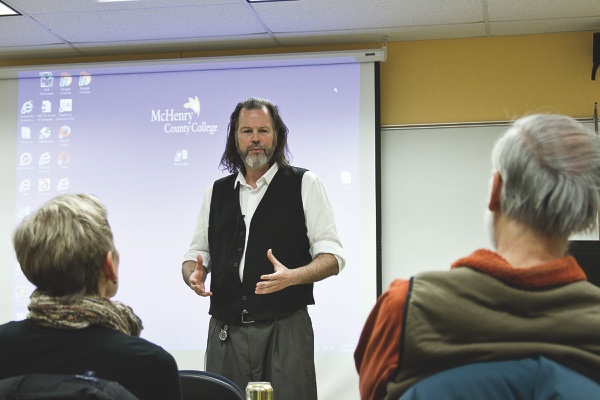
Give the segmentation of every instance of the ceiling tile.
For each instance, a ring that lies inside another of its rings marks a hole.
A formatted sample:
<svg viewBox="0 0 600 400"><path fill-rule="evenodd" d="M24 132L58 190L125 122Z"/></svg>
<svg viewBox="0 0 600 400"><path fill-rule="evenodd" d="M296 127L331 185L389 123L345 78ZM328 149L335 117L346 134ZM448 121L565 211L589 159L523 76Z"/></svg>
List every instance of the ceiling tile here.
<svg viewBox="0 0 600 400"><path fill-rule="evenodd" d="M529 20L533 19L537 20L546 19L577 17L589 17L593 16L600 17L600 1L596 0L538 0L534 1L512 0L487 0L489 17L491 21Z"/></svg>
<svg viewBox="0 0 600 400"><path fill-rule="evenodd" d="M82 12L136 9L161 8L167 8L185 6L198 6L213 5L236 4L241 4L246 0L146 0L115 2L105 2L101 3L95 0L3 0L5 3L18 10L28 14L50 14L61 13L65 14Z"/></svg>
<svg viewBox="0 0 600 400"><path fill-rule="evenodd" d="M53 31L70 42L104 42L111 41L115 42L166 39L191 38L206 36L228 36L264 33L265 29L254 17L247 6L229 4L220 6L176 7L163 9L160 13L155 9L127 10L115 11L70 13L67 19L64 14L44 14L35 16L42 24L53 27ZM90 21L94 22L95 29L89 29Z"/></svg>
<svg viewBox="0 0 600 400"><path fill-rule="evenodd" d="M480 0L455 0L451 2L434 0L413 1L401 0L385 0L374 2L366 1L331 0L327 1L319 0L303 0L299 1L268 3L260 3L252 6L273 32L333 31L334 30L396 27L462 23L483 21L483 14ZM284 18L292 14L294 18Z"/></svg>
<svg viewBox="0 0 600 400"><path fill-rule="evenodd" d="M45 28L26 16L6 16L0 18L0 46L19 46L56 44L64 42L46 30Z"/></svg>

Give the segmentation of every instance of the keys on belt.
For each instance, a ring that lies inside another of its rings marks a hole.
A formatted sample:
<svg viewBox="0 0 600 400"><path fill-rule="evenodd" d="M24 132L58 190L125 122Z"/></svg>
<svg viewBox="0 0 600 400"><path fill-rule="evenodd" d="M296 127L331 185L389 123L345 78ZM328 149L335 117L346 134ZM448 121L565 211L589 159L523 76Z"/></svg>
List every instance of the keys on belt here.
<svg viewBox="0 0 600 400"><path fill-rule="evenodd" d="M250 314L249 314L247 310L244 309L241 314L241 322L244 324L248 324L256 322L255 318Z"/></svg>
<svg viewBox="0 0 600 400"><path fill-rule="evenodd" d="M221 341L225 341L227 339L228 335L229 325L226 323L225 323L222 328L219 334L219 338Z"/></svg>
<svg viewBox="0 0 600 400"><path fill-rule="evenodd" d="M248 324L256 322L255 318L250 314L249 314L247 310L243 310L241 314L241 320L242 324ZM225 322L218 336L221 341L226 341L229 335L228 330L229 332L229 324Z"/></svg>

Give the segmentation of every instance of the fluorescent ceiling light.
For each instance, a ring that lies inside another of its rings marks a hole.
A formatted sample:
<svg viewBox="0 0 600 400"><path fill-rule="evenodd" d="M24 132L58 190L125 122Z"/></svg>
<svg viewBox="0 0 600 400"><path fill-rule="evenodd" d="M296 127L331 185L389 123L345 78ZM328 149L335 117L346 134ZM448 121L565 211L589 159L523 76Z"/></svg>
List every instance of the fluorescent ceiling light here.
<svg viewBox="0 0 600 400"><path fill-rule="evenodd" d="M137 1L143 1L141 0L95 0L100 3L109 2L120 2Z"/></svg>
<svg viewBox="0 0 600 400"><path fill-rule="evenodd" d="M20 15L19 13L6 5L0 1L0 16Z"/></svg>

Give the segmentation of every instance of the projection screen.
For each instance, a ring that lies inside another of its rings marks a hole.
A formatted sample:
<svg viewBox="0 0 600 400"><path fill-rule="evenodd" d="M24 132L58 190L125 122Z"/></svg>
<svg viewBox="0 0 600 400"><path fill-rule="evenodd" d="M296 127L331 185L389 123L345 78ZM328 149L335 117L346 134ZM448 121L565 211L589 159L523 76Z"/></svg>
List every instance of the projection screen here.
<svg viewBox="0 0 600 400"><path fill-rule="evenodd" d="M120 289L115 299L130 305L144 322L143 337L160 345L175 355L180 368L202 369L208 322L208 300L195 295L182 281L180 269L182 258L190 242L203 192L215 180L227 173L219 167L230 115L238 101L251 97L268 98L277 104L288 127L292 164L312 170L323 180L334 209L339 232L348 261L342 273L315 285L316 305L308 308L314 324L317 368L320 398L357 398L352 353L367 314L376 299L377 240L375 143L379 121L376 78L381 51L361 51L241 57L110 63L52 65L0 70L0 119L2 224L0 233L2 258L0 322L26 318L27 306L33 287L22 275L11 246L11 231L17 223L44 202L60 193L94 193L106 204L120 255Z"/></svg>

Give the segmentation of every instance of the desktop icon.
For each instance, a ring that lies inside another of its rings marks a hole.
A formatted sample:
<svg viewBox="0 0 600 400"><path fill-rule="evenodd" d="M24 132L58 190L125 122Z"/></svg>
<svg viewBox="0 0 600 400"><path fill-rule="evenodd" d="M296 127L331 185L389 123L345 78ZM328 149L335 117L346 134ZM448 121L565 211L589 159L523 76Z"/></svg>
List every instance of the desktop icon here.
<svg viewBox="0 0 600 400"><path fill-rule="evenodd" d="M48 127L44 127L40 130L39 139L41 140L45 140L50 138L51 134L51 129Z"/></svg>
<svg viewBox="0 0 600 400"><path fill-rule="evenodd" d="M186 150L180 150L176 152L175 158L175 162L179 162L183 160L187 160L188 156L188 151Z"/></svg>
<svg viewBox="0 0 600 400"><path fill-rule="evenodd" d="M69 189L70 185L69 177L65 177L65 178L60 179L57 185L57 191L61 192L65 191Z"/></svg>
<svg viewBox="0 0 600 400"><path fill-rule="evenodd" d="M30 294L26 286L19 286L15 287L15 299L23 298L27 298L30 297Z"/></svg>
<svg viewBox="0 0 600 400"><path fill-rule="evenodd" d="M39 73L40 79L40 87L52 87L53 85L53 76L52 72L41 72Z"/></svg>
<svg viewBox="0 0 600 400"><path fill-rule="evenodd" d="M62 72L61 75L60 81L59 82L59 86L62 87L67 87L71 85L72 81L72 77L70 73L66 72Z"/></svg>
<svg viewBox="0 0 600 400"><path fill-rule="evenodd" d="M52 105L50 101L48 100L43 100L42 103L41 108L41 112L44 113L51 113L52 107Z"/></svg>
<svg viewBox="0 0 600 400"><path fill-rule="evenodd" d="M72 110L72 99L60 99L60 104L59 111L60 113L71 112Z"/></svg>
<svg viewBox="0 0 600 400"><path fill-rule="evenodd" d="M344 185L350 185L352 182L352 173L348 171L342 171L340 175L340 183L342 183Z"/></svg>
<svg viewBox="0 0 600 400"><path fill-rule="evenodd" d="M27 101L22 105L21 110L21 114L27 114L32 112L33 110L33 101L29 100L31 101Z"/></svg>
<svg viewBox="0 0 600 400"><path fill-rule="evenodd" d="M17 215L18 218L21 219L25 217L31 213L31 207L27 206L24 206L20 207L18 212Z"/></svg>
<svg viewBox="0 0 600 400"><path fill-rule="evenodd" d="M59 153L57 163L60 166L64 166L70 163L70 152L66 150L64 150Z"/></svg>
<svg viewBox="0 0 600 400"><path fill-rule="evenodd" d="M71 132L71 128L69 126L65 125L64 125L59 128L59 132L58 135L59 139L64 139L70 136Z"/></svg>
<svg viewBox="0 0 600 400"><path fill-rule="evenodd" d="M51 159L51 153L49 152L45 152L41 154L38 161L38 165L41 166L47 165L50 163Z"/></svg>
<svg viewBox="0 0 600 400"><path fill-rule="evenodd" d="M27 153L22 153L19 159L19 165L22 166L26 166L31 164L32 160L32 156L31 154L26 152Z"/></svg>
<svg viewBox="0 0 600 400"><path fill-rule="evenodd" d="M30 140L31 138L31 129L28 127L21 127L21 139L24 140Z"/></svg>
<svg viewBox="0 0 600 400"><path fill-rule="evenodd" d="M25 178L27 179L24 179L20 182L18 190L20 194L21 193L28 192L31 188L31 179L29 178Z"/></svg>
<svg viewBox="0 0 600 400"><path fill-rule="evenodd" d="M50 178L39 178L38 181L38 192L46 192L50 191L51 182Z"/></svg>
<svg viewBox="0 0 600 400"><path fill-rule="evenodd" d="M79 86L87 86L90 84L91 80L91 76L88 72L82 71L81 72L79 78L79 83L78 81Z"/></svg>

